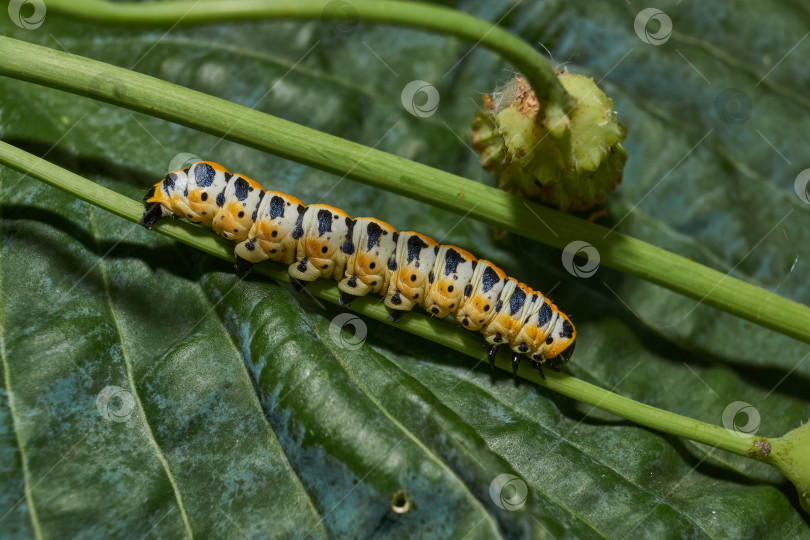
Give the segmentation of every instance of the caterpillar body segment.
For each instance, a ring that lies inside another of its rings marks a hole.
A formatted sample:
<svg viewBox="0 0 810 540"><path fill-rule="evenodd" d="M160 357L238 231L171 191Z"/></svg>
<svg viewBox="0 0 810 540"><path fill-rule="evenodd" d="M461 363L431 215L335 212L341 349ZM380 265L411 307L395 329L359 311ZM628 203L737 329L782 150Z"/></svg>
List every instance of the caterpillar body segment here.
<svg viewBox="0 0 810 540"><path fill-rule="evenodd" d="M411 310L415 305L422 305L429 285L429 277L433 269L438 250L438 243L431 238L415 232L408 231L399 233L394 258L389 263L389 268L392 272L385 297L385 305L392 310L392 320L396 319L402 312Z"/></svg>
<svg viewBox="0 0 810 540"><path fill-rule="evenodd" d="M235 254L237 258L253 264L267 260L271 260L289 265L296 260L298 240L294 238L301 209L307 209L297 198L278 192L266 191L257 210L257 218L248 232L247 238L238 244L235 249Z"/></svg>
<svg viewBox="0 0 810 540"><path fill-rule="evenodd" d="M464 293L465 300L460 308L455 313L456 320L469 330L480 331L483 327L488 326L496 314L495 308L506 281L506 276L504 272L489 261L479 260L471 281L465 288Z"/></svg>
<svg viewBox="0 0 810 540"><path fill-rule="evenodd" d="M254 181L246 177L234 175L227 183L222 193L217 195L214 204L220 207L212 222L212 227L216 233L233 242L240 242L245 239L256 220L259 205L265 193L261 186ZM207 190L202 192L203 196L209 192Z"/></svg>
<svg viewBox="0 0 810 540"><path fill-rule="evenodd" d="M542 364L558 370L569 360L574 350L576 331L567 316L544 296L505 274L500 268L456 246L441 245L427 236L411 231L399 233L389 224L371 217L352 218L341 210L324 204L305 205L295 197L279 192L264 190L261 185L247 177L230 173L220 165L210 162L198 162L185 169L172 172L150 189L144 199L145 210L140 223L148 229L161 217L176 216L213 228L218 234L237 243L234 250L239 269L268 260L286 264L294 282L306 282L325 277L337 281L342 305L348 305L354 298L372 293L383 296L393 322L417 305L437 317L453 316L464 328L479 331L490 346L488 354L492 363L499 346L508 346L512 352L512 367L515 372L522 357L527 356L542 376Z"/></svg>
<svg viewBox="0 0 810 540"><path fill-rule="evenodd" d="M291 276L301 281L313 281L320 277L341 279L349 257L344 248L351 231L351 218L343 211L327 205L316 204L308 206L301 205L297 208L298 216L292 238L297 241L296 260L288 266L288 270Z"/></svg>
<svg viewBox="0 0 810 540"><path fill-rule="evenodd" d="M391 225L374 218L363 217L355 220L352 227L351 238L351 243L346 245L344 252L348 254L348 259L344 278L338 282L338 287L343 295L343 304L347 305L351 301L351 297L363 296L369 293L379 294L387 285L390 280L391 271L389 264L395 254L399 235Z"/></svg>
<svg viewBox="0 0 810 540"><path fill-rule="evenodd" d="M460 308L464 299L463 295L465 289L472 279L478 260L471 254L455 246L439 246L433 269L428 278L429 286L423 305L431 314L440 317L445 317Z"/></svg>

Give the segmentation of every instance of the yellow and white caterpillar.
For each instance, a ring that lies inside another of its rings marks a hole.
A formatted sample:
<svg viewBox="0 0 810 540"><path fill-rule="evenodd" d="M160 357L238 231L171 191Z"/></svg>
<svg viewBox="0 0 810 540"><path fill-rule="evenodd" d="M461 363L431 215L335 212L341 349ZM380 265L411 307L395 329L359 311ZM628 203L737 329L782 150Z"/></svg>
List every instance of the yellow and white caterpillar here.
<svg viewBox="0 0 810 540"><path fill-rule="evenodd" d="M569 360L574 350L576 331L569 318L544 296L510 277L489 261L480 260L461 248L439 244L431 238L415 232L398 232L388 223L370 217L352 218L339 209L323 204L304 205L296 198L280 192L266 191L256 182L242 175L232 174L216 163L200 161L185 169L172 172L152 187L144 199L145 211L140 223L148 229L163 216L178 216L211 228L226 239L236 242L235 253L238 267L245 270L255 263L271 260L288 265L289 274L296 280L308 282L323 276L338 281L342 304L347 305L356 297L372 293L382 296L394 322L417 304L438 318L451 315L467 329L481 332L490 346L488 356L493 363L499 345L508 345L512 352L512 368L516 371L522 355L528 356L541 375L543 363L557 370Z"/></svg>

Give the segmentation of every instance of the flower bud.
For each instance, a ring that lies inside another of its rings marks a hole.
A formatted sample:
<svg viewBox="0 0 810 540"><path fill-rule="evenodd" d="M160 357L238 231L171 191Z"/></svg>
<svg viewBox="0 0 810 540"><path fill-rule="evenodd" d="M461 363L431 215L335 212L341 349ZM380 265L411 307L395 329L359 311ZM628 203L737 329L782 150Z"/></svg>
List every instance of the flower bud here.
<svg viewBox="0 0 810 540"><path fill-rule="evenodd" d="M586 210L599 203L620 183L627 155L621 145L627 131L619 122L611 100L597 87L592 78L561 71L558 75L561 84L577 104L565 114L557 107L539 103L527 81L521 76L509 82L491 96L484 95L484 108L477 111L472 123L472 146L479 154L482 167L495 173L496 185L501 189L566 210Z"/></svg>

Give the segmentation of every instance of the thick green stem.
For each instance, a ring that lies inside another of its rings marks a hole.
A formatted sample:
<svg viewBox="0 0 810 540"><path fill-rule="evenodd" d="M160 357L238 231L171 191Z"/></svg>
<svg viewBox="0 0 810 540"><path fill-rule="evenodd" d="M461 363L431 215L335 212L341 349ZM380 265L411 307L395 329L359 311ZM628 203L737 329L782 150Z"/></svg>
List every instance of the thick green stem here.
<svg viewBox="0 0 810 540"><path fill-rule="evenodd" d="M771 462L796 486L801 504L805 511L810 512L810 424L805 424L789 432L782 437L770 440L770 446Z"/></svg>
<svg viewBox="0 0 810 540"><path fill-rule="evenodd" d="M550 103L567 111L574 105L573 101L560 84L554 70L542 55L530 45L513 34L489 22L454 9L422 3L401 1L367 0L233 0L226 2L215 1L179 0L145 3L111 2L95 0L48 0L47 9L85 20L131 25L189 25L220 22L230 20L253 20L261 18L284 19L319 19L328 25L347 26L361 21L403 26L460 38L492 50L511 63L525 76L542 103Z"/></svg>
<svg viewBox="0 0 810 540"><path fill-rule="evenodd" d="M118 67L5 37L0 37L0 74L92 97L216 135L311 166L456 212L558 248L563 248L575 240L587 242L598 249L602 264L668 288L704 303L810 344L810 308L636 239L479 183L222 100Z"/></svg>
<svg viewBox="0 0 810 540"><path fill-rule="evenodd" d="M518 372L520 376L562 394L645 426L670 434L683 437L744 456L771 463L770 454L758 449L771 443L765 438L750 439L740 438L729 430L646 405L608 391L564 373L548 372L544 380L524 361ZM0 163L46 183L133 222L137 222L143 213L143 205L107 188L103 187L22 150L0 141ZM419 313L411 313L396 325L401 329L464 353L480 361L484 359L479 335ZM209 231L184 221L166 219L154 226L157 232L223 259L233 261L232 244L215 236ZM373 298L361 298L352 303L352 310L371 318L390 324L387 309ZM307 285L307 290L315 296L336 304L338 303L338 292L334 284L323 279ZM278 281L289 282L289 277L283 265L268 263L255 266L256 271ZM508 353L502 353L496 360L496 365L503 370L512 371Z"/></svg>

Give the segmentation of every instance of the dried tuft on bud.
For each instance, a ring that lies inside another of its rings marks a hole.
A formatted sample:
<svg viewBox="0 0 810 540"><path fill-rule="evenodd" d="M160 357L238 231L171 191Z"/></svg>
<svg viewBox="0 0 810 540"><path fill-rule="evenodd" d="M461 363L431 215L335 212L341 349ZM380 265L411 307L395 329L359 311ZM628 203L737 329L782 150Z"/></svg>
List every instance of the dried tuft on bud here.
<svg viewBox="0 0 810 540"><path fill-rule="evenodd" d="M620 144L627 132L619 122L611 100L597 87L592 78L566 72L557 75L561 84L576 102L576 106L566 114L553 119L549 114L554 108L541 104L525 79L518 76L490 96L484 95L484 108L477 111L472 123L472 146L479 154L482 167L495 173L496 183L499 188L566 210L586 210L599 203L621 182L623 169L628 156Z"/></svg>

